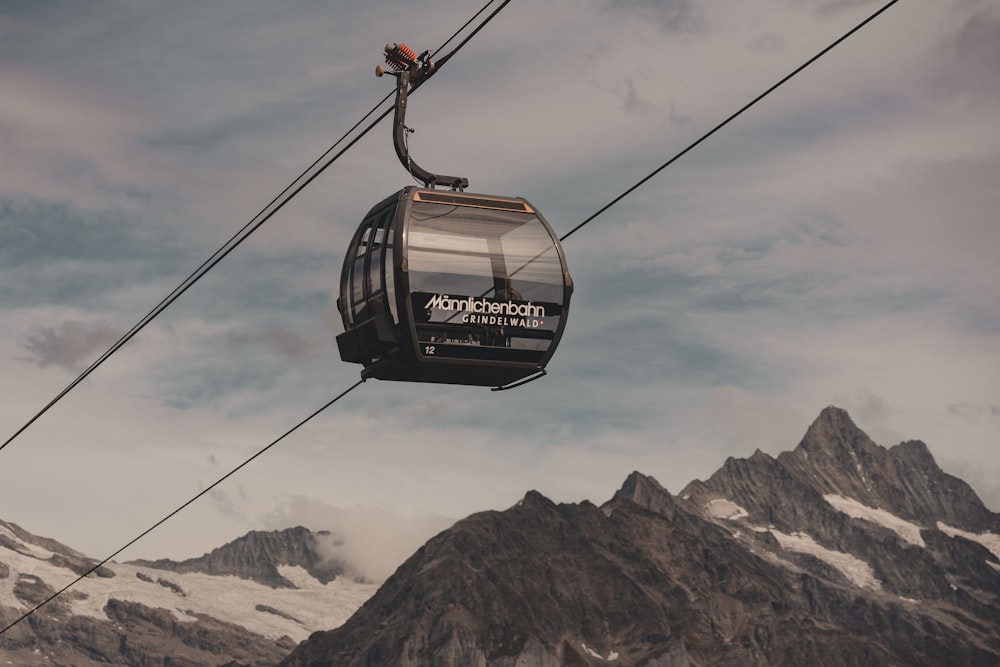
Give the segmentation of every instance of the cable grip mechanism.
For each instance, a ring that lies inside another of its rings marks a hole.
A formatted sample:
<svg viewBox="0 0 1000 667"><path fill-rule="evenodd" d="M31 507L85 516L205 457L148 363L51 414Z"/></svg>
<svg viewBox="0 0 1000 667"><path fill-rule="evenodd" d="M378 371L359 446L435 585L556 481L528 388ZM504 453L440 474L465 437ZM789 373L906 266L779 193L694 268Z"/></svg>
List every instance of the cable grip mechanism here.
<svg viewBox="0 0 1000 667"><path fill-rule="evenodd" d="M468 186L468 180L462 177L439 175L428 171L419 166L409 154L406 135L414 131L405 125L405 116L408 94L412 92L431 76L436 70L435 63L431 60L432 52L428 50L418 55L405 44L388 43L385 47L384 52L387 69L381 65L377 66L375 72L377 78L389 73L397 78L393 139L395 150L400 161L407 170L427 188L447 187L453 190L462 191Z"/></svg>

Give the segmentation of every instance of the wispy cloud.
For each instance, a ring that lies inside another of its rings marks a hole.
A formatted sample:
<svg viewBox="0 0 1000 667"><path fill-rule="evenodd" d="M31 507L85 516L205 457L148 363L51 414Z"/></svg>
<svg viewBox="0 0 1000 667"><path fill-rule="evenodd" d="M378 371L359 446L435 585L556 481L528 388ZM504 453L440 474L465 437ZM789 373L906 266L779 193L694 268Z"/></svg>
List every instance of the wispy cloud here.
<svg viewBox="0 0 1000 667"><path fill-rule="evenodd" d="M301 361L309 357L321 346L329 346L329 339L320 340L310 339L296 332L283 327L273 325L262 331L252 332L230 332L228 339L230 344L239 346L248 345L260 346L281 358L288 361Z"/></svg>
<svg viewBox="0 0 1000 667"><path fill-rule="evenodd" d="M677 488L758 446L774 454L793 445L822 406L842 403L879 441L918 437L973 468L994 471L1000 310L999 226L1000 190L998 11L994 2L902 3L574 236L566 248L576 287L569 326L545 378L510 393L372 381L240 475L246 493L228 492L154 546L184 557L210 549L278 506L272 526L307 511L279 498L291 491L331 507L359 503L455 516L512 503L532 486L560 500L604 499L636 467ZM431 49L471 12L461 0L434 0L413 4L240 0L146 6L114 0L5 3L0 29L0 310L0 375L11 386L0 420L13 428L47 400L65 372L86 363L145 313L392 87L371 73L387 40ZM366 208L407 182L383 125L356 146L114 358L49 419L31 429L19 463L0 466L0 501L30 528L100 547L198 481L243 458L357 380L360 367L340 362L333 337L341 328L334 306L343 250ZM415 97L408 113L420 162L470 177L474 190L526 196L564 233L877 8L876 2L818 0L729 3L639 0L555 1L511 4ZM66 496L111 503L130 496L127 519L94 510L91 524L62 512ZM65 495L25 506L32 469L57 477ZM357 529L395 524L369 515Z"/></svg>
<svg viewBox="0 0 1000 667"><path fill-rule="evenodd" d="M182 262L192 262L180 241L165 228L157 225L155 216L119 209L93 209L76 205L65 200L53 200L22 196L0 197L0 284L0 292L7 308L54 304L114 307L113 295L177 275Z"/></svg>
<svg viewBox="0 0 1000 667"><path fill-rule="evenodd" d="M290 526L303 525L315 531L329 531L330 535L317 541L323 556L346 564L353 575L370 582L381 583L421 545L434 535L454 524L454 519L436 515L407 515L374 508L332 506L317 499L304 496L286 496L281 506L264 517L264 526L273 529L282 529Z"/></svg>
<svg viewBox="0 0 1000 667"><path fill-rule="evenodd" d="M28 360L42 368L53 365L74 373L83 369L87 362L112 345L121 334L112 328L102 324L89 325L76 321L68 321L57 327L44 328L29 337L23 345L24 350L28 353Z"/></svg>
<svg viewBox="0 0 1000 667"><path fill-rule="evenodd" d="M816 10L822 15L832 15L856 8L861 7L870 7L874 9L885 2L880 3L876 0L807 0L806 4L816 7Z"/></svg>
<svg viewBox="0 0 1000 667"><path fill-rule="evenodd" d="M631 11L636 12L646 20L653 21L669 32L693 32L701 27L703 20L696 3L692 0L602 0L603 4L608 11L617 12Z"/></svg>

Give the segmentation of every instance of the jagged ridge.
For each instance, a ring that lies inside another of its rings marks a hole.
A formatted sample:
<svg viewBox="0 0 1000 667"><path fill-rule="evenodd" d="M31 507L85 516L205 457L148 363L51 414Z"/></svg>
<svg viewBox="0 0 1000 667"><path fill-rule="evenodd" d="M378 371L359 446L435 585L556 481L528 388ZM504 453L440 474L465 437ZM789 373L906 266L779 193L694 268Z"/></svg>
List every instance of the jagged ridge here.
<svg viewBox="0 0 1000 667"><path fill-rule="evenodd" d="M157 664L215 667L227 661L243 667L272 667L296 645L291 636L301 639L313 630L342 620L371 594L372 586L342 579L327 587L296 569L282 569L302 587L272 588L258 581L241 582L229 576L210 576L202 570L214 568L227 574L238 567L266 580L267 564L273 568L298 562L316 563L312 571L332 577L332 568L315 553L303 555L312 542L304 528L273 534L252 534L206 556L208 564L190 563L192 575L128 564L110 563L9 630L0 639L0 664L89 666L107 664L143 666ZM94 560L53 540L37 537L13 524L0 521L0 627L5 627L94 565ZM317 595L328 596L329 611L317 606Z"/></svg>
<svg viewBox="0 0 1000 667"><path fill-rule="evenodd" d="M747 460L731 459L706 482L693 482L676 498L649 477L633 472L613 499L600 508L591 504L557 505L533 491L510 511L475 514L427 543L343 627L314 635L296 649L281 667L449 664L567 666L671 667L685 665L744 665L959 664L995 666L1000 656L1000 562L977 540L939 531L938 522L967 532L999 524L966 484L941 472L923 444L911 442L886 450L873 443L841 409L825 409L795 451L773 458L759 451Z"/></svg>
<svg viewBox="0 0 1000 667"><path fill-rule="evenodd" d="M276 588L295 588L294 584L279 573L278 566L285 565L302 567L320 582L326 583L345 573L344 564L328 558L318 544L319 538L333 540L332 534L325 531L314 533L305 527L299 526L280 531L253 531L200 557L188 559L180 562L164 559L152 561L136 560L131 564L182 573L197 572L215 575L232 575L251 580Z"/></svg>

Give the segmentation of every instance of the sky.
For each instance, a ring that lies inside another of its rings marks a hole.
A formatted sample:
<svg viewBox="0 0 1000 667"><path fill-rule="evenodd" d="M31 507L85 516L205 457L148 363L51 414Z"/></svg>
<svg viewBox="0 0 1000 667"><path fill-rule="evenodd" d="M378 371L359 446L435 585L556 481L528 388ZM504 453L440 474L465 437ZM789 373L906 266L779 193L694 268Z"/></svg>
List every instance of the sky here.
<svg viewBox="0 0 1000 667"><path fill-rule="evenodd" d="M727 458L791 450L825 405L841 406L880 445L923 439L943 469L968 481L992 510L1000 510L1000 41L1000 6L988 0L901 0L860 32L567 240L565 250L575 285L568 325L545 378L511 391L369 381L118 557L192 558L252 530L305 525L342 534L377 578L437 530L472 512L506 509L532 488L559 502L606 501L634 469L654 477L673 493L717 470ZM385 43L404 41L418 51L437 48L482 5L454 1L186 0L158 3L6 0L0 10L0 436L9 437L195 269L393 88L393 80L373 76ZM0 517L103 559L357 381L361 366L341 362L334 338L343 328L334 303L344 249L368 207L412 181L398 162L385 121L324 172L256 233L0 454ZM408 112L413 156L426 169L468 177L471 191L526 197L562 235L882 6L867 0L549 0L543 3L514 0L411 99Z"/></svg>

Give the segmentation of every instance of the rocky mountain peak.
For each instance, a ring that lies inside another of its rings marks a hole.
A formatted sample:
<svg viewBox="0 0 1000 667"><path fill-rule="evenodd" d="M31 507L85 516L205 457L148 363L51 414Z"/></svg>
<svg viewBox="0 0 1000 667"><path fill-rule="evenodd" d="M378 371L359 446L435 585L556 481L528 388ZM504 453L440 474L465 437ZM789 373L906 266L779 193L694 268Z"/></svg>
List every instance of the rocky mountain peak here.
<svg viewBox="0 0 1000 667"><path fill-rule="evenodd" d="M778 463L792 475L807 483L822 494L837 494L853 498L878 508L882 502L879 491L879 479L890 463L887 450L873 442L866 433L857 427L845 410L834 406L828 406L811 425L794 451L783 453L777 459Z"/></svg>
<svg viewBox="0 0 1000 667"><path fill-rule="evenodd" d="M555 503L536 490L529 490L519 502L517 506L526 509L550 509L555 507Z"/></svg>
<svg viewBox="0 0 1000 667"><path fill-rule="evenodd" d="M467 665L490 667L686 667L712 665L1000 664L1000 516L986 509L966 483L941 471L926 444L912 439L887 450L873 442L837 407L824 410L795 450L773 457L757 449L749 458L730 458L706 481L693 481L676 498L652 477L633 471L610 500L598 508L589 502L557 504L533 490L508 510L475 513L429 540L342 626L345 615L325 621L310 603L334 589L281 566L297 566L328 582L341 567L324 557L336 536L299 527L279 531L254 531L197 559L149 563L163 571L113 563L115 580L84 579L81 589L19 626L0 645L0 664L151 664L220 665L264 667L287 655L282 667ZM47 595L79 553L0 521L0 610L0 622ZM275 587L270 589L224 576L209 584L201 573L239 576ZM292 653L291 633L302 639L311 633ZM302 586L290 590L280 571ZM251 594L232 594L244 585ZM225 610L237 623L222 621ZM335 588L357 583L341 579ZM343 605L323 602L332 611Z"/></svg>
<svg viewBox="0 0 1000 667"><path fill-rule="evenodd" d="M832 405L825 407L807 430L797 448L809 454L827 454L833 456L840 456L851 453L862 453L875 445L864 431L855 424L846 410Z"/></svg>
<svg viewBox="0 0 1000 667"><path fill-rule="evenodd" d="M897 459L905 459L928 468L937 468L936 462L928 447L923 441L917 440L909 440L901 443L891 448L890 453L894 455Z"/></svg>
<svg viewBox="0 0 1000 667"><path fill-rule="evenodd" d="M399 568L371 600L342 627L313 635L289 656L281 667L456 664L501 667L528 664L543 667L688 667L692 665L996 664L1000 651L1000 530L984 533L1000 516L987 512L966 484L941 472L925 444L913 440L888 450L872 442L842 409L829 406L810 427L797 449L774 458L759 450L747 459L731 458L706 482L694 481L675 498L652 477L633 471L600 511L587 502L556 505L535 491L506 512L485 512L468 517L435 537Z"/></svg>
<svg viewBox="0 0 1000 667"><path fill-rule="evenodd" d="M234 575L276 588L295 588L294 584L279 573L278 567L284 565L302 567L320 582L326 583L343 574L345 569L343 564L328 557L323 543L335 544L335 538L328 533L315 533L304 527L298 526L280 531L252 531L241 537L200 557L177 562L167 559L152 561L135 561L131 564L182 573L195 572L216 575Z"/></svg>
<svg viewBox="0 0 1000 667"><path fill-rule="evenodd" d="M29 556L33 556L33 548L39 548L49 553L47 561L55 567L65 568L79 575L89 571L97 561L53 539L34 535L16 524L0 520L0 548L5 548L17 553ZM95 572L96 576L109 578L115 576L108 568L100 567Z"/></svg>
<svg viewBox="0 0 1000 667"><path fill-rule="evenodd" d="M944 472L938 465L926 444L918 440L907 441L888 449L873 442L866 433L856 426L845 410L831 406L826 408L809 428L796 450L780 454L777 461L785 473L802 485L824 496L832 494L852 499L868 507L882 509L923 527L932 528L940 522L967 530L997 531L996 516L988 510L968 484Z"/></svg>
<svg viewBox="0 0 1000 667"><path fill-rule="evenodd" d="M277 587L270 590L253 581L239 581L230 576L205 576L210 569L267 579L266 563L290 560L311 542L311 534L302 527L276 533L253 533L203 557L204 562L187 563L190 572L170 561L174 569L158 569L113 561L97 569L95 575L83 578L71 589L6 631L0 641L0 665L72 665L76 667L162 665L213 667L228 660L243 667L271 667L312 631L346 618L372 591L373 586L345 581L329 588L298 571L289 571L300 587ZM12 523L0 520L0 628L4 628L94 565L96 561L52 539L36 536ZM326 606L316 598L330 594ZM246 548L245 558L235 552Z"/></svg>
<svg viewBox="0 0 1000 667"><path fill-rule="evenodd" d="M747 459L729 457L720 469L705 482L693 481L680 495L704 504L720 497L736 503L757 519L780 526L792 526L802 521L825 524L828 520L825 504L816 501L833 497L845 498L869 508L883 510L923 528L935 528L939 522L968 531L1000 532L995 515L989 511L965 482L942 471L925 443L913 439L888 449L875 443L853 421L845 410L829 405L809 428L797 447L774 458L759 450Z"/></svg>
<svg viewBox="0 0 1000 667"><path fill-rule="evenodd" d="M933 526L939 522L969 531L1000 533L1000 517L988 510L971 487L966 482L943 471L938 465L925 443L918 440L910 440L888 449L889 463L881 473L886 480L882 487L883 504L894 509L898 514Z"/></svg>
<svg viewBox="0 0 1000 667"><path fill-rule="evenodd" d="M619 490L614 494L613 501L626 501L652 512L672 517L675 510L676 499L653 477L644 475L634 470L627 478Z"/></svg>

